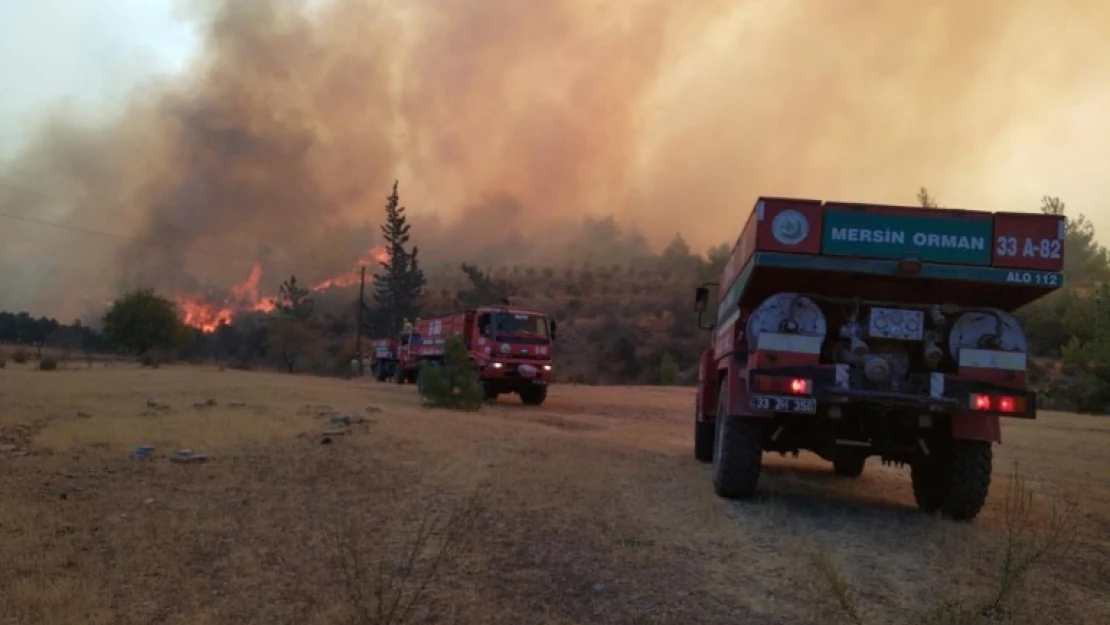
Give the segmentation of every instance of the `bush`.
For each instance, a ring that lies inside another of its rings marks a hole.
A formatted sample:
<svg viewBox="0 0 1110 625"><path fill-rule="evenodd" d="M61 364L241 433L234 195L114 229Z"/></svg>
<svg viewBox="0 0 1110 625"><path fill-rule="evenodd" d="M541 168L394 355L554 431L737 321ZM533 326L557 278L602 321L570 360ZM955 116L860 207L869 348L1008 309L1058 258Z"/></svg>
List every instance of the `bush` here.
<svg viewBox="0 0 1110 625"><path fill-rule="evenodd" d="M52 371L57 370L58 366L58 359L52 356L44 356L39 362L39 369L43 371Z"/></svg>
<svg viewBox="0 0 1110 625"><path fill-rule="evenodd" d="M343 505L329 507L329 514L337 514L321 532L321 542L329 571L335 573L334 583L342 599L336 612L348 612L342 622L365 624L395 625L434 620L411 615L429 611L434 618L437 597L459 573L480 544L480 529L486 507L484 489L480 488L464 500L445 509L433 498L424 499L428 502L413 512L401 511L376 526L374 533L365 531L367 515L381 515L380 507Z"/></svg>
<svg viewBox="0 0 1110 625"><path fill-rule="evenodd" d="M15 363L20 364L24 364L28 362L29 356L27 352L21 349L20 349L13 353L12 359Z"/></svg>
<svg viewBox="0 0 1110 625"><path fill-rule="evenodd" d="M1070 558L1079 547L1081 511L1077 500L1054 497L1048 510L1041 512L1034 504L1034 495L1015 467L1002 503L1002 533L997 555L998 567L984 591L969 593L959 591L943 593L937 602L908 622L950 625L988 625L992 623L1038 623L1044 620L1029 612L1029 605L1021 602L1035 570L1052 560ZM821 544L815 558L816 571L827 581L831 598L847 620L855 625L865 625L872 622L856 603L857 594L835 563L826 547Z"/></svg>
<svg viewBox="0 0 1110 625"><path fill-rule="evenodd" d="M456 334L447 339L445 349L445 358L443 362L435 364L426 361L422 363L420 373L421 399L425 406L460 410L479 410L484 400L484 390L480 382L475 364L469 357L461 338Z"/></svg>
<svg viewBox="0 0 1110 625"><path fill-rule="evenodd" d="M1038 399L1043 408L1099 415L1110 413L1110 382L1099 376L1081 370L1073 375L1060 377L1040 386Z"/></svg>
<svg viewBox="0 0 1110 625"><path fill-rule="evenodd" d="M160 354L155 350L147 350L140 355L140 363L142 367L158 368L162 362L161 354Z"/></svg>

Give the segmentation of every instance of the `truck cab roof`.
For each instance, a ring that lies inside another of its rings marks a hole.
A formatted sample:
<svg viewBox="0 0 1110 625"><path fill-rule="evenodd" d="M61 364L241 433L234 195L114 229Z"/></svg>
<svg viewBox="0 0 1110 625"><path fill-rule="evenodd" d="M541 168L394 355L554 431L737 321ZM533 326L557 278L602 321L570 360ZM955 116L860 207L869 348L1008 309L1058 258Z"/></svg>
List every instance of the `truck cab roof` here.
<svg viewBox="0 0 1110 625"><path fill-rule="evenodd" d="M537 311L528 309L502 306L484 306L473 309L474 312L479 313L493 312L507 314L516 314L538 316L545 316L544 313Z"/></svg>

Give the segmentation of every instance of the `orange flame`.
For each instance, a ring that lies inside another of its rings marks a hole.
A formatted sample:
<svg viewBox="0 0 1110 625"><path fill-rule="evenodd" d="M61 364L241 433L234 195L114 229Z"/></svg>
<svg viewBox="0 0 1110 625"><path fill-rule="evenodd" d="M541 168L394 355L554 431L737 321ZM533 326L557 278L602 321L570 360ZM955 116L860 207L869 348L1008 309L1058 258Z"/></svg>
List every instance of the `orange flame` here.
<svg viewBox="0 0 1110 625"><path fill-rule="evenodd" d="M229 308L218 307L185 297L179 295L178 304L183 313L183 320L186 325L199 329L205 333L215 332L221 324L231 323L235 312Z"/></svg>
<svg viewBox="0 0 1110 625"><path fill-rule="evenodd" d="M259 286L262 275L261 263L255 262L247 278L231 287L230 292L223 302L217 303L201 297L185 295L180 295L175 298L182 311L184 323L207 334L215 332L222 324L230 324L238 312L254 311L268 313L275 309L276 303L274 297L264 298L259 295ZM357 269L325 280L311 287L310 291L320 291L328 289L349 287L359 283L360 273ZM374 262L388 262L390 255L388 250L381 246L373 246L358 261L359 267L365 267Z"/></svg>
<svg viewBox="0 0 1110 625"><path fill-rule="evenodd" d="M314 292L337 287L341 288L357 285L360 280L360 273L357 269L325 280L315 285L310 289ZM384 246L374 246L367 251L358 261L358 267L367 267L375 263L387 263L390 258L390 253Z"/></svg>

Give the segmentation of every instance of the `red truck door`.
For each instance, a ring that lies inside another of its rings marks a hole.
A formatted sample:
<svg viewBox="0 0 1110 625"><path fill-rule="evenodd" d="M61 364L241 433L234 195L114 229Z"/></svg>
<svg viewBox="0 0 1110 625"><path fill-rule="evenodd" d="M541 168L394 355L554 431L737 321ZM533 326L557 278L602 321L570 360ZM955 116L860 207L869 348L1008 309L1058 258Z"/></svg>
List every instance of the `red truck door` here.
<svg viewBox="0 0 1110 625"><path fill-rule="evenodd" d="M477 327L475 314L469 312L464 315L461 331L464 344L469 351L476 342L476 337Z"/></svg>

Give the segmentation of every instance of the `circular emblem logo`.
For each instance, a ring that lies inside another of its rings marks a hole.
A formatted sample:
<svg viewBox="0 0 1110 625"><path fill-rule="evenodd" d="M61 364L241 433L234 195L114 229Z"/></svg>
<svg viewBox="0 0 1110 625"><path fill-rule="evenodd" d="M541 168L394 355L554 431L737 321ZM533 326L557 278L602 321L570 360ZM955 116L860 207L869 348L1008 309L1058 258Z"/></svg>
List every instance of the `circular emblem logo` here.
<svg viewBox="0 0 1110 625"><path fill-rule="evenodd" d="M792 209L788 209L777 214L772 221L771 228L774 238L782 244L791 246L799 244L808 236L809 230L808 219L801 213Z"/></svg>
<svg viewBox="0 0 1110 625"><path fill-rule="evenodd" d="M500 347L500 351L504 354L505 354L509 353L511 349L509 344L502 344Z"/></svg>

